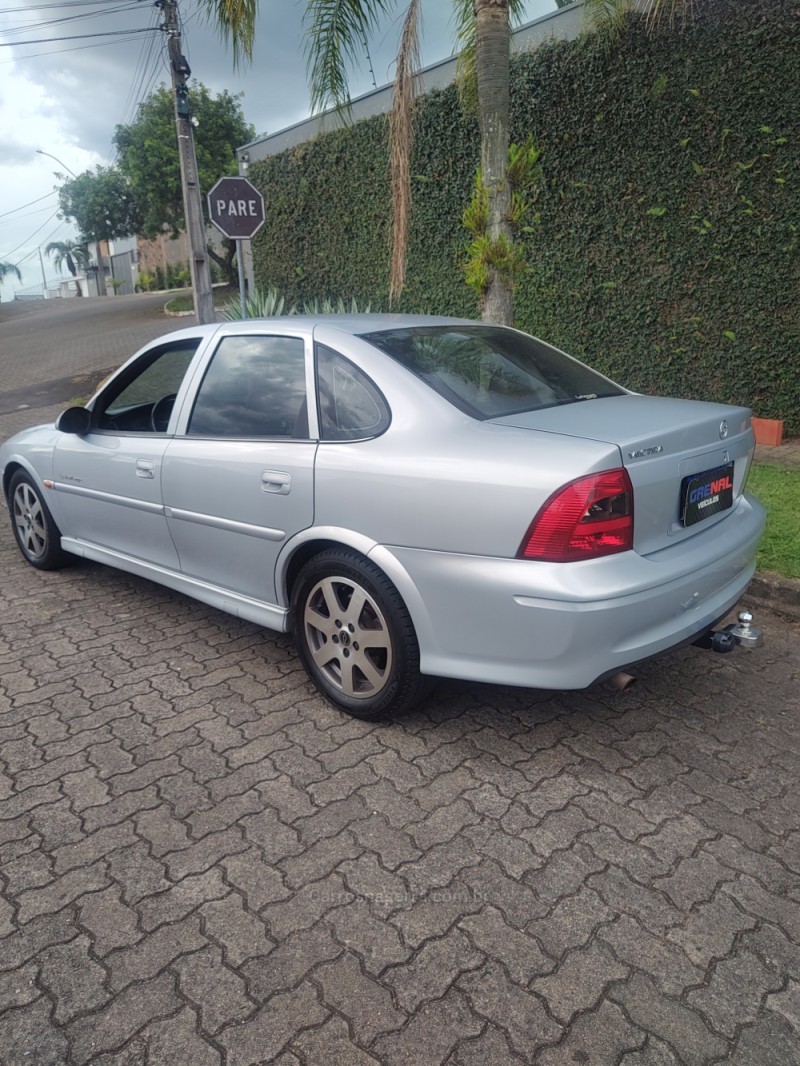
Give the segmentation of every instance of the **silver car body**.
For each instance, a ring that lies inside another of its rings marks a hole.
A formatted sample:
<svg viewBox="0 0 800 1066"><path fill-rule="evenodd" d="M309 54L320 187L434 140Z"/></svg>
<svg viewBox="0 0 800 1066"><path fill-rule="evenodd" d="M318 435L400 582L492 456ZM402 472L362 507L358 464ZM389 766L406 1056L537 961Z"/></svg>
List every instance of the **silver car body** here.
<svg viewBox="0 0 800 1066"><path fill-rule="evenodd" d="M163 432L68 434L44 425L19 433L0 448L4 485L15 468L24 468L42 489L67 551L140 575L277 631L289 628L290 586L295 563L318 547L347 546L373 562L395 585L414 623L423 673L469 680L572 690L689 640L720 619L741 598L754 571L756 546L765 520L759 504L742 493L755 445L747 408L628 394L480 421L470 417L360 335L407 325L459 324L459 320L410 316L331 316L250 321L185 329L171 338L200 339ZM361 441L320 441L317 405L309 403L307 439L193 439L185 432L198 386L222 338L264 334L303 340L308 396L315 390L314 344L319 342L341 353L367 375L387 400L392 422L383 433ZM633 550L579 562L553 563L517 558L521 541L542 504L567 481L621 466L629 473L635 502ZM733 463L733 507L687 529L679 519L679 488L687 476Z"/></svg>

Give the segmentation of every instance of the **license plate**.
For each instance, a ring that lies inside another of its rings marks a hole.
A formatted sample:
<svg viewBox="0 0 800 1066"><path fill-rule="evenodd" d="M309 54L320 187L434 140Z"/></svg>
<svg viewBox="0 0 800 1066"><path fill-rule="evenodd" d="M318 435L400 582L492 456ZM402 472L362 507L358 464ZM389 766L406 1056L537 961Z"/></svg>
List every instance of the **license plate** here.
<svg viewBox="0 0 800 1066"><path fill-rule="evenodd" d="M730 508L733 503L733 480L734 466L733 463L683 479L681 491L681 516L683 524L688 527Z"/></svg>

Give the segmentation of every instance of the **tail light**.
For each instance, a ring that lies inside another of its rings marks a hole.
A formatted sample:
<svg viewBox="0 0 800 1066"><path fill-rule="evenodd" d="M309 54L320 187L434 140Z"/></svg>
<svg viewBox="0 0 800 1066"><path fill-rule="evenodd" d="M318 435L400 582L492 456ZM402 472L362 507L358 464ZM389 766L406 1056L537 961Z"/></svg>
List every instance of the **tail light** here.
<svg viewBox="0 0 800 1066"><path fill-rule="evenodd" d="M629 476L623 467L580 478L564 486L551 496L533 520L517 554L518 558L555 562L569 562L594 558L629 550L633 541L633 491Z"/></svg>

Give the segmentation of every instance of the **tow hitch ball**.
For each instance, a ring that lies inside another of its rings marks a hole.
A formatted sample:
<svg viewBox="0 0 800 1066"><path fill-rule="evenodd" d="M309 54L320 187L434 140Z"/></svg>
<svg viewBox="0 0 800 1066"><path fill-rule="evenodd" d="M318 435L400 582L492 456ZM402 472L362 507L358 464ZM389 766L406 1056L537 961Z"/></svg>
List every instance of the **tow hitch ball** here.
<svg viewBox="0 0 800 1066"><path fill-rule="evenodd" d="M739 613L737 623L732 623L717 631L711 630L704 634L694 642L696 646L713 650L718 653L726 653L734 651L739 645L748 648L757 648L763 645L763 630L753 625L753 614L746 610Z"/></svg>

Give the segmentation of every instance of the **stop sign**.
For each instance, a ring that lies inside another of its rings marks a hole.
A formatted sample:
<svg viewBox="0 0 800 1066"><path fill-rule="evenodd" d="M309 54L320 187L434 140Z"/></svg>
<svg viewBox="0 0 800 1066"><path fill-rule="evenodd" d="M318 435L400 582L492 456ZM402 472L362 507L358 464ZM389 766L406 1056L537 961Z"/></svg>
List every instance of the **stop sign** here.
<svg viewBox="0 0 800 1066"><path fill-rule="evenodd" d="M253 236L264 223L265 218L263 196L248 179L237 177L224 177L219 179L208 194L209 217L212 223L227 237L234 240L247 239Z"/></svg>

